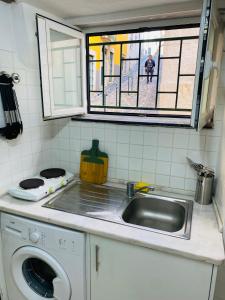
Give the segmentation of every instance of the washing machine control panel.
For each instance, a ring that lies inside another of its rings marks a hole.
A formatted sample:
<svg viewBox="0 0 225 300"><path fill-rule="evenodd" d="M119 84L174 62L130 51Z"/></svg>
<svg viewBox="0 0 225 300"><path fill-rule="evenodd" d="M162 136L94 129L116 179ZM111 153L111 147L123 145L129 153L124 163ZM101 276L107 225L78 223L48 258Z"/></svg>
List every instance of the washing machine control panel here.
<svg viewBox="0 0 225 300"><path fill-rule="evenodd" d="M41 233L37 231L33 231L35 232L30 232L29 236L29 240L34 243L38 243L40 241L41 237Z"/></svg>
<svg viewBox="0 0 225 300"><path fill-rule="evenodd" d="M69 254L70 253L74 255L81 256L85 253L85 234L83 233L58 227L53 225L43 223L36 221L28 220L23 218L5 214L4 213L1 222L2 228L2 232L9 238L16 239L22 243L27 245L28 244L34 245L44 249L57 251Z"/></svg>

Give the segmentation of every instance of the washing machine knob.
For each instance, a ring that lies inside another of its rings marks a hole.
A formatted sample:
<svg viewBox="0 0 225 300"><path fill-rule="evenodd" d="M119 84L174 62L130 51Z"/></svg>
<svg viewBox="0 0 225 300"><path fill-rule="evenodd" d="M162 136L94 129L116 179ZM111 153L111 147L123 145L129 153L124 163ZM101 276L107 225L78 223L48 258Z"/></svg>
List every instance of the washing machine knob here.
<svg viewBox="0 0 225 300"><path fill-rule="evenodd" d="M41 236L39 232L32 232L31 234L30 232L30 237L29 237L31 242L36 243L39 241Z"/></svg>

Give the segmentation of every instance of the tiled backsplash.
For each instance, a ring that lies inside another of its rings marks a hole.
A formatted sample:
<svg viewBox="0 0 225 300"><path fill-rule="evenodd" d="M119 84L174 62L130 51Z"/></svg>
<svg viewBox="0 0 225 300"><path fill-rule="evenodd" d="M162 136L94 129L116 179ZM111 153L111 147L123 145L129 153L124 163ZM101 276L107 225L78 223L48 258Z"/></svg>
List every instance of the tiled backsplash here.
<svg viewBox="0 0 225 300"><path fill-rule="evenodd" d="M225 64L225 58L222 65L222 74L220 82L215 117L215 125L214 129L203 130L199 133L191 129L138 126L120 125L62 120L54 123L54 136L52 147L55 159L60 165L78 173L80 153L83 149L90 148L91 144L91 140L95 138L100 140L100 147L109 154L110 159L109 166L109 179L136 180L141 180L151 182L152 184L190 191L194 191L196 183L196 173L187 165L186 156L216 169L221 136L223 121L225 98L224 94L225 84L224 80Z"/></svg>
<svg viewBox="0 0 225 300"><path fill-rule="evenodd" d="M214 129L203 130L199 133L191 129L178 129L174 128L135 126L85 122L70 121L66 120L56 121L54 125L54 137L52 146L55 159L60 165L78 173L79 171L79 165L80 153L82 149L90 148L92 139L100 139L100 148L109 154L109 179L136 180L143 180L157 185L191 191L195 190L196 181L195 179L196 173L187 165L186 156L188 156L194 160L208 165L213 168L216 168L218 153L220 142L223 115L224 107L223 89L220 88L219 98L217 104Z"/></svg>
<svg viewBox="0 0 225 300"><path fill-rule="evenodd" d="M222 132L225 103L225 56L223 59L214 122L214 129L204 129L199 133L192 129L141 126L121 125L102 123L82 122L66 120L59 120L54 122L54 137L52 141L52 148L54 160L61 166L67 168L73 172L79 173L79 168L80 152L84 149L90 148L92 139L100 139L100 148L109 154L109 179L136 180L142 180L154 184L194 192L196 184L196 173L187 165L186 155L195 161L205 164L215 169L221 164L218 161Z"/></svg>
<svg viewBox="0 0 225 300"><path fill-rule="evenodd" d="M0 175L1 188L19 179L33 174L44 167L59 165L77 173L79 172L80 151L90 147L92 139L96 138L100 140L100 147L109 154L109 179L141 180L150 182L154 184L191 191L195 190L195 174L187 164L185 156L189 156L194 160L204 163L214 168L216 167L219 147L224 109L224 80L222 76L217 104L214 130L202 130L200 134L190 129L180 129L156 127L120 125L86 122L73 122L68 119L45 122L42 121L41 102L38 67L37 49L33 47L36 51L32 55L34 62L26 64L21 62L14 39L9 39L8 36L15 36L10 6L1 3L1 24L8 28L8 33L0 43L0 69L9 72L18 72L21 76L21 82L16 88L24 126L24 133L16 140L11 142L0 139L0 165L2 171ZM26 20L32 20L32 25L35 31L35 21L33 17ZM36 44L36 36L31 36L30 41ZM225 65L223 62L223 71Z"/></svg>

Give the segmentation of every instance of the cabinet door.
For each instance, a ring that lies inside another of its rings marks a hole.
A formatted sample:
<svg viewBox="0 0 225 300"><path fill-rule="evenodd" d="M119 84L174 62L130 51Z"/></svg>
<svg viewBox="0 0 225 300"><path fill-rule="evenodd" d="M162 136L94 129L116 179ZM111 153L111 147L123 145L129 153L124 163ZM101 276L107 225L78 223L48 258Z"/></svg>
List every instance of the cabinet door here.
<svg viewBox="0 0 225 300"><path fill-rule="evenodd" d="M38 36L39 42L40 66L42 89L43 111L44 118L48 119L82 114L86 112L86 99L85 74L84 35L80 32L74 29L38 15L37 16Z"/></svg>
<svg viewBox="0 0 225 300"><path fill-rule="evenodd" d="M212 271L212 266L208 264L186 259L178 256L170 255L144 248L94 236L91 236L90 240L91 252L91 300L193 300L208 300L209 296Z"/></svg>

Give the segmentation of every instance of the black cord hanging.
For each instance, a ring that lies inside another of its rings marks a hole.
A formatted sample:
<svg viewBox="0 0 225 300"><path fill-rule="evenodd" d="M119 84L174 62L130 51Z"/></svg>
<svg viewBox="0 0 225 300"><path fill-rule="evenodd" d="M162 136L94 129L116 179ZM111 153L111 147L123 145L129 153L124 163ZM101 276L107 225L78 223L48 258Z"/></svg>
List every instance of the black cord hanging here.
<svg viewBox="0 0 225 300"><path fill-rule="evenodd" d="M4 73L0 75L0 91L5 120L6 126L3 128L1 128L0 132L5 138L10 140L14 139L20 134L22 134L23 128L23 126L20 113L17 99L15 91L13 87L14 87L14 77L9 75L5 73Z"/></svg>

